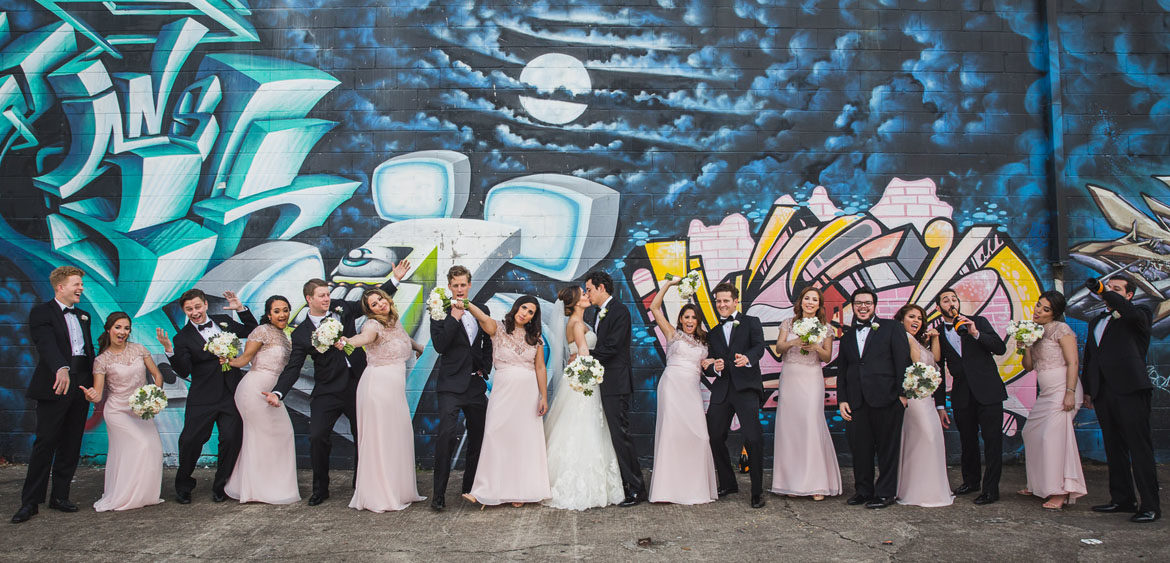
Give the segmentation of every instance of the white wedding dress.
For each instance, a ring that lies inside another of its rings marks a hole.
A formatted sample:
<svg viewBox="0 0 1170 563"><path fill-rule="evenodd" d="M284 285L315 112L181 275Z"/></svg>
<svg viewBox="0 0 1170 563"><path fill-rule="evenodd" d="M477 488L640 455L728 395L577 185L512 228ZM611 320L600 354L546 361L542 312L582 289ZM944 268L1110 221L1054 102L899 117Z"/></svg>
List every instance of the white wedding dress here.
<svg viewBox="0 0 1170 563"><path fill-rule="evenodd" d="M590 397L573 390L563 382L559 382L559 387L545 421L548 466L552 496L542 503L553 508L580 510L620 503L624 498L624 490L608 427L603 413L599 388ZM589 330L586 334L586 342L592 348L596 343L596 335ZM566 357L577 352L575 343L570 343ZM563 372L550 373L550 377L563 377Z"/></svg>

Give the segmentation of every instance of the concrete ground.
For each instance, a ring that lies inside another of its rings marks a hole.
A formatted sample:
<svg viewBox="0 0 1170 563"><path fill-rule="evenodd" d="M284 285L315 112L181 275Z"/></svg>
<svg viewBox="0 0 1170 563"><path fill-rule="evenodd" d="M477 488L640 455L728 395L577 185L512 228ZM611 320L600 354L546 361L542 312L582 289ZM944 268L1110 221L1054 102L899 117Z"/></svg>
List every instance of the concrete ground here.
<svg viewBox="0 0 1170 563"><path fill-rule="evenodd" d="M211 469L197 469L198 486L191 505L180 505L171 499L173 470L164 472L164 504L120 513L95 513L90 505L100 497L104 473L98 468L80 468L71 498L84 508L77 514L64 514L41 506L40 514L20 526L1 522L0 561L164 561L282 559L305 561L475 561L508 559L701 560L746 561L769 560L918 560L977 561L1170 560L1170 519L1147 525L1129 523L1127 515L1091 513L1089 505L1107 501L1105 466L1085 465L1091 495L1058 513L1040 509L1041 499L1016 496L1024 481L1023 465L1006 466L999 503L977 508L968 496L945 508L892 507L878 511L844 505L845 495L819 502L768 495L766 508L754 510L748 506L748 476L740 475L741 492L711 504L697 506L651 505L572 512L534 506L485 508L468 504L457 496L460 474L454 474L446 512L434 513L424 501L397 513L376 514L349 509L348 472L335 471L333 497L317 508L303 502L285 506L211 502L210 493ZM0 466L0 506L6 519L17 509L26 466ZM429 495L431 473L419 472L419 491ZM302 494L307 497L308 472L301 472ZM845 468L846 495L851 494L851 473ZM958 483L956 468L952 468L951 483ZM1099 545L1085 544L1084 539L1101 540Z"/></svg>

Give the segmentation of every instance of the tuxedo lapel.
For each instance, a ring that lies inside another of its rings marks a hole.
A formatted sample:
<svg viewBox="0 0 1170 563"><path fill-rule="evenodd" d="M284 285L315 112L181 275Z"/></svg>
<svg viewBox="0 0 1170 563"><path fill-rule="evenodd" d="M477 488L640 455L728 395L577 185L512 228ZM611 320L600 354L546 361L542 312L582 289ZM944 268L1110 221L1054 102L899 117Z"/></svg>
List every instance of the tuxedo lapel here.
<svg viewBox="0 0 1170 563"><path fill-rule="evenodd" d="M52 311L51 317L53 322L55 332L59 342L63 342L65 348L71 355L71 341L67 323L64 317L64 313L58 304L55 299L49 301L48 304Z"/></svg>
<svg viewBox="0 0 1170 563"><path fill-rule="evenodd" d="M846 344L852 348L855 358L861 359L861 350L858 343L857 336L857 328L852 328L847 332L842 335L847 340L848 344Z"/></svg>

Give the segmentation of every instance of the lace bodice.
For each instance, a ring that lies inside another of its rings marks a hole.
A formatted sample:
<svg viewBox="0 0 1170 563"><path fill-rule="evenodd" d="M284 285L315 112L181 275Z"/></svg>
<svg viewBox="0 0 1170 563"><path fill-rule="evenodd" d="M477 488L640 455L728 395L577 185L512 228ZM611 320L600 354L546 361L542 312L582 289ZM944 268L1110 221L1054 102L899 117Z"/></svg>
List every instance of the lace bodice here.
<svg viewBox="0 0 1170 563"><path fill-rule="evenodd" d="M706 345L700 343L693 337L680 330L676 329L674 335L668 343L666 350L667 366L680 367L697 370L702 362L708 355L708 349Z"/></svg>
<svg viewBox="0 0 1170 563"><path fill-rule="evenodd" d="M597 337L591 328L586 325L585 328L585 336L586 344L590 350L596 347ZM566 358L571 355L578 354L578 349L576 342L569 340L568 332L566 330L566 349L567 351Z"/></svg>
<svg viewBox="0 0 1170 563"><path fill-rule="evenodd" d="M515 367L534 369L537 346L543 346L543 339L538 339L537 345L528 345L525 340L523 327L517 327L513 334L507 334L503 322L495 319L496 329L493 338L493 360L496 368Z"/></svg>
<svg viewBox="0 0 1170 563"><path fill-rule="evenodd" d="M362 334L376 333L375 340L365 346L366 353L369 367L380 366L398 363L405 363L412 353L412 341L402 328L400 323L395 322L392 326L387 327L377 320L369 319L362 326Z"/></svg>
<svg viewBox="0 0 1170 563"><path fill-rule="evenodd" d="M291 341L283 331L270 324L265 323L259 326L250 333L247 338L249 342L260 342L261 347L252 358L251 369L256 370L275 373L280 373L288 361L291 351Z"/></svg>
<svg viewBox="0 0 1170 563"><path fill-rule="evenodd" d="M105 393L109 401L115 401L121 404L125 404L131 394L138 388L147 383L145 357L149 356L149 351L141 344L128 342L122 351L114 352L108 349L97 356L94 362L93 374L105 374Z"/></svg>
<svg viewBox="0 0 1170 563"><path fill-rule="evenodd" d="M938 368L938 366L934 358L934 354L930 347L923 344L917 339L913 337L912 341L917 350L919 362L931 367Z"/></svg>
<svg viewBox="0 0 1170 563"><path fill-rule="evenodd" d="M1044 326L1044 333L1041 339L1031 346L1031 354L1034 369L1038 371L1067 367L1060 345L1059 340L1065 336L1074 333L1068 325L1060 321L1053 321Z"/></svg>
<svg viewBox="0 0 1170 563"><path fill-rule="evenodd" d="M792 346L782 355L782 362L786 364L788 363L820 366L822 363L819 357L816 353L811 351L807 354L801 354L801 350L800 346ZM782 322L781 330L787 332L787 338L790 340L798 337L792 332L793 318L789 318ZM825 339L830 338L827 335Z"/></svg>

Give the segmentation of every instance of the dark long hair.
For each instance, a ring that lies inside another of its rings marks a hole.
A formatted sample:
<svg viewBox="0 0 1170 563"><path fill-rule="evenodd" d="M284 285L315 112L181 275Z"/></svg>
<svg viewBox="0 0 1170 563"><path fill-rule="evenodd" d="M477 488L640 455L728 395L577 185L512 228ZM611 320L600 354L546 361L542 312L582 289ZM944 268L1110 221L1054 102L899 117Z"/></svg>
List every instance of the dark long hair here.
<svg viewBox="0 0 1170 563"><path fill-rule="evenodd" d="M533 346L537 345L540 341L541 333L541 310L539 302L534 296L528 295L524 295L517 299L514 303L510 311L505 315L504 322L505 330L507 334L512 334L515 328L515 315L524 304L532 304L535 309L533 317L525 326L525 341L528 345Z"/></svg>
<svg viewBox="0 0 1170 563"><path fill-rule="evenodd" d="M291 320L291 304L288 299L280 295L271 295L266 301L264 307L264 313L260 321L260 324L271 324L270 316L273 305L277 302L283 302L290 307L290 322Z"/></svg>
<svg viewBox="0 0 1170 563"><path fill-rule="evenodd" d="M912 336L921 341L922 335L927 325L925 311L920 305L909 303L900 308L895 315L894 319L901 324L903 320L908 313L913 310L917 310L921 317L922 322L917 333Z"/></svg>
<svg viewBox="0 0 1170 563"><path fill-rule="evenodd" d="M1065 296L1060 292L1053 290L1049 290L1042 293L1037 299L1043 298L1048 301L1053 313L1053 320L1057 321L1062 320L1067 304Z"/></svg>
<svg viewBox="0 0 1170 563"><path fill-rule="evenodd" d="M702 344L707 344L707 333L703 327L702 321L703 317L697 305L693 303L687 303L680 308L678 319L676 326L676 330L685 334L682 323L684 314L689 310L693 312L696 318L696 326L693 335L696 341Z"/></svg>
<svg viewBox="0 0 1170 563"><path fill-rule="evenodd" d="M126 312L116 311L107 316L102 334L98 338L99 349L98 354L104 352L111 345L109 332L113 325L119 320L124 318L132 323L130 316Z"/></svg>

